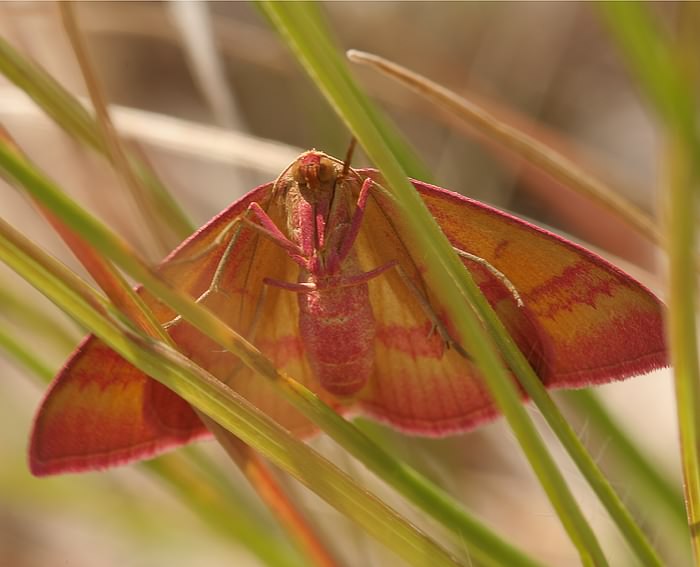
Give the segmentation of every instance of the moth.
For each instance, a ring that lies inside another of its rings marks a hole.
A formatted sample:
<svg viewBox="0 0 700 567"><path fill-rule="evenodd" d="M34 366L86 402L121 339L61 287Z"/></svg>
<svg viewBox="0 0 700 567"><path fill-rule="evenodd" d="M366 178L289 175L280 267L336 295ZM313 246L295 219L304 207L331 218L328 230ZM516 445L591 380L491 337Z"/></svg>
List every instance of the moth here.
<svg viewBox="0 0 700 567"><path fill-rule="evenodd" d="M425 269L410 227L405 225L376 170L352 170L346 163L316 151L308 151L292 163L275 181L253 189L183 242L160 266L161 276L202 303L269 357L278 367L298 379L342 414L363 414L406 432L426 436L442 436L470 429L499 415L463 342L450 323L454 307L442 304L425 282ZM510 215L439 187L413 180L416 189L524 355L547 388L576 388L618 380L668 365L662 321L662 304L642 285L600 257L560 237ZM186 402L121 358L93 335L83 341L54 380L38 412L31 438L29 457L31 471L38 475L101 469L149 457L210 434ZM288 429L302 436L314 433L313 425L244 365L143 290L142 297L184 353Z"/></svg>

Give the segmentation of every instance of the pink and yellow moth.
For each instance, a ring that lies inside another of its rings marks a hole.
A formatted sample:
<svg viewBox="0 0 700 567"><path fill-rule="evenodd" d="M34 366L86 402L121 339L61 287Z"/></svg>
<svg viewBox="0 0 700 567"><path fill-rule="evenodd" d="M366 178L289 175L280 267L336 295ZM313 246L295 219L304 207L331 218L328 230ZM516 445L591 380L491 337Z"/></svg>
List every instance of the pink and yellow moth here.
<svg viewBox="0 0 700 567"><path fill-rule="evenodd" d="M381 180L376 170L354 170L318 151L303 154L274 181L249 192L183 242L160 266L160 273L176 287L189 293L257 347L279 367L308 386L340 413L362 413L411 434L438 436L468 430L498 415L464 344L450 328L450 305L442 305L425 284L410 230L401 224L391 199L377 187ZM553 388L582 387L618 380L667 365L660 302L644 287L600 257L560 237L493 208L438 187L413 180L416 189L545 386ZM100 469L154 456L171 448L208 435L207 429L184 400L122 359L93 335L78 347L53 382L39 410L31 437L30 468L37 475ZM249 369L144 291L139 293L184 353L287 428L303 436L313 433L312 425Z"/></svg>

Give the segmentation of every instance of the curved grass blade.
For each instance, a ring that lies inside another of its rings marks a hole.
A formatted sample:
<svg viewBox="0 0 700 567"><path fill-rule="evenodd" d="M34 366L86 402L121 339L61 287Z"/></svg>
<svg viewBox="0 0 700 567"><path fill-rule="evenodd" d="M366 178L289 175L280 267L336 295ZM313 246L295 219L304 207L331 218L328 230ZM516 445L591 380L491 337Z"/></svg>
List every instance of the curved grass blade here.
<svg viewBox="0 0 700 567"><path fill-rule="evenodd" d="M351 50L347 56L353 61L372 65L430 99L442 104L485 134L565 183L571 185L594 198L609 209L618 214L648 238L660 243L661 237L652 220L618 196L601 182L587 174L570 161L542 143L511 126L500 121L483 109L424 77L381 57L368 53ZM547 421L605 507L632 548L647 565L661 565L661 560L643 532L609 482L602 473L568 424L523 357L508 357L509 365L513 368L519 367L521 371L516 373ZM498 318L489 318L493 326L501 326ZM504 341L500 346L506 352L512 350ZM496 334L501 336L507 334L504 328Z"/></svg>
<svg viewBox="0 0 700 567"><path fill-rule="evenodd" d="M164 483L170 485L185 504L199 515L213 528L227 538L232 538L247 547L268 564L281 567L299 567L304 564L294 551L274 537L269 537L269 525L261 525L262 521L231 487L227 478L215 474L216 469L206 455L191 447L185 458L167 454L154 460L138 463L139 467L151 471ZM47 385L56 372L31 350L0 328L0 348L25 367L42 382ZM40 312L34 312L30 322L34 328L52 328L52 321Z"/></svg>
<svg viewBox="0 0 700 567"><path fill-rule="evenodd" d="M670 261L668 326L672 361L674 368L687 517L696 564L700 561L700 365L698 358L697 304L696 300L697 272L687 268L695 264L696 258L698 196L700 192L700 132L697 121L697 93L685 75L668 38L663 37L646 4L632 2L623 4L599 4L602 13L640 82L647 96L664 122L668 139L667 156L667 170L669 218L667 224L667 248Z"/></svg>
<svg viewBox="0 0 700 567"><path fill-rule="evenodd" d="M172 230L170 222L165 223L162 214L169 212L159 208L152 192L135 173L134 168L130 167L126 151L115 129L108 111L106 98L93 65L75 16L72 1L66 1L59 4L59 9L65 30L82 73L96 116L96 125L104 142L105 155L126 189L133 207L133 212L159 247L161 255L167 254L172 247L168 242L168 234ZM176 235L175 242L183 238L184 234Z"/></svg>
<svg viewBox="0 0 700 567"><path fill-rule="evenodd" d="M683 67L679 53L672 48L672 40L662 34L656 18L652 14L649 5L640 2L612 3L601 2L596 5L627 59L627 63L636 75L644 93L664 122L682 138L695 163L700 163L700 134L697 127L697 92Z"/></svg>
<svg viewBox="0 0 700 567"><path fill-rule="evenodd" d="M293 550L278 539L270 535L270 526L257 517L246 503L232 489L222 490L221 478L217 483L212 475L205 475L204 471L211 468L205 455L199 451L190 451L186 458L176 453L161 456L155 459L138 463L138 468L145 470L173 489L176 495L187 507L202 518L217 533L246 547L268 565L275 567L301 567L305 564ZM43 383L48 384L55 374L54 369L40 359L33 351L0 328L0 350L4 351Z"/></svg>
<svg viewBox="0 0 700 567"><path fill-rule="evenodd" d="M569 184L590 195L626 220L634 227L651 239L660 243L661 238L658 230L650 219L606 187L603 183L595 179L547 146L509 125L501 122L484 110L437 84L399 65L373 54L351 50L347 55L352 61L369 64L407 85L424 96L436 101L454 112L484 133L565 183ZM543 415L568 451L627 539L633 549L638 550L644 560L650 564L660 565L660 560L650 543L621 500L576 436L574 431L566 424L548 394L542 391L537 397L531 394ZM541 390L539 381L532 381L532 387Z"/></svg>
<svg viewBox="0 0 700 567"><path fill-rule="evenodd" d="M578 550L583 562L588 565L606 565L607 561L596 538L523 407L492 340L484 331L480 322L486 316L481 312L490 308L459 260L411 185L375 120L376 111L368 111L370 103L354 83L319 20L315 5L259 2L262 7L325 95L332 103L370 157L383 173L397 202L419 238L427 268L428 284L439 294L445 305L466 306L451 315L459 333L469 344L474 360L482 371L491 394L506 418L572 541ZM505 339L499 342L517 351L512 342ZM478 305L478 314L473 312L473 305Z"/></svg>

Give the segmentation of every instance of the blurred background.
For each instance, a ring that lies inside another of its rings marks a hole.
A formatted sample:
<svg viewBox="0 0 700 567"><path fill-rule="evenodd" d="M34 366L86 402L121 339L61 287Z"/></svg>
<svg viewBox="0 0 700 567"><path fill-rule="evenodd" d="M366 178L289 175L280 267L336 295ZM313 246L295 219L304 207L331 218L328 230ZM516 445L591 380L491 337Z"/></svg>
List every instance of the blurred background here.
<svg viewBox="0 0 700 567"><path fill-rule="evenodd" d="M299 152L313 147L342 158L351 139L348 132L256 8L249 3L76 3L75 12L118 130L136 145L198 226L253 187L274 178ZM660 142L654 122L593 4L570 3L519 3L339 2L322 5L339 47L374 52L430 77L553 145L643 210L659 217ZM0 350L0 567L203 565L260 565L244 548L213 533L163 485L133 467L95 474L36 480L27 471L25 454L32 418L45 386ZM661 253L618 220L486 143L462 124L371 69L354 66L356 78L397 123L439 185L528 217L595 248L663 297ZM507 427L499 421L471 433L444 440L411 439L369 423L365 427L520 547L553 566L578 565L578 558ZM155 246L104 160L63 134L23 93L0 76L0 120L31 159L88 208L122 233L155 262L165 251ZM680 485L671 373L659 372L598 389L627 432L644 448L661 473ZM0 35L23 54L38 62L72 93L85 98L87 92L55 3L0 3ZM0 265L0 324L37 350L55 372L83 333L11 272ZM289 481L302 505L347 565L394 565L400 562L318 499ZM80 273L84 272L25 199L0 181L0 214ZM555 443L553 450L616 565L634 564L603 510ZM571 414L575 426L624 498L634 476L618 467L605 439L596 435L582 415ZM672 565L683 565L685 555L654 509L632 506L642 525L647 525ZM73 340L33 334L13 307L12 297L20 297L56 322ZM404 512L406 506L323 437L312 444ZM205 448L229 470L232 482L247 494L245 479L208 443ZM670 26L675 20L678 5L653 6ZM355 165L368 165L359 154Z"/></svg>

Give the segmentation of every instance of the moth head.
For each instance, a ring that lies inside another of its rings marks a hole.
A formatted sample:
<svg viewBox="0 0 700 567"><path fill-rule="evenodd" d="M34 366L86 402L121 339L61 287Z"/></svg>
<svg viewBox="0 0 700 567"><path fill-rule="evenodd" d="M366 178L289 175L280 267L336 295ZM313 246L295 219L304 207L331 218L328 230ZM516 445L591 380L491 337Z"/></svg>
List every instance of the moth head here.
<svg viewBox="0 0 700 567"><path fill-rule="evenodd" d="M318 151L312 150L302 154L282 172L275 183L275 192L283 195L293 187L303 195L305 200L311 203L321 200L328 199L327 193L331 191L343 169L341 163Z"/></svg>
<svg viewBox="0 0 700 567"><path fill-rule="evenodd" d="M340 165L325 155L319 152L312 151L306 153L299 157L296 163L296 178L304 183L311 188L315 188L327 184L332 184L342 169Z"/></svg>

